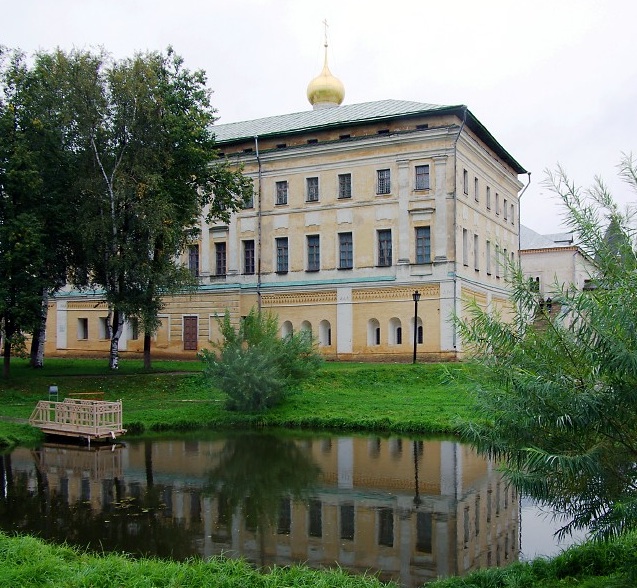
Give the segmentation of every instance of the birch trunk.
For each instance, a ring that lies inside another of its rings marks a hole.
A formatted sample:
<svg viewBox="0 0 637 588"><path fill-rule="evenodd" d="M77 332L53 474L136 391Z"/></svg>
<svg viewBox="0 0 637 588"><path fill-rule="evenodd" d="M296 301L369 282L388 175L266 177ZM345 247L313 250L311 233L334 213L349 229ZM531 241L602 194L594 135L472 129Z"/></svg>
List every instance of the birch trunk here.
<svg viewBox="0 0 637 588"><path fill-rule="evenodd" d="M113 324L112 335L110 345L109 368L114 370L118 369L119 361L119 349L118 351L119 342L123 329L124 319L123 314L117 310L113 310Z"/></svg>
<svg viewBox="0 0 637 588"><path fill-rule="evenodd" d="M48 290L44 289L42 295L41 318L40 324L33 335L30 358L32 367L38 369L43 367L44 361L44 349L46 334L46 325L48 313L48 309L49 295Z"/></svg>

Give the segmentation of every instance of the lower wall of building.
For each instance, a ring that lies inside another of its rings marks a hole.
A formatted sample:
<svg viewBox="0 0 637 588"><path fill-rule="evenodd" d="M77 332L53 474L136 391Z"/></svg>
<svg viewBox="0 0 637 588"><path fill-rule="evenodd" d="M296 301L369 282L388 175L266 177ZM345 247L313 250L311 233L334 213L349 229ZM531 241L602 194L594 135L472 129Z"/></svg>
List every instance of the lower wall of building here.
<svg viewBox="0 0 637 588"><path fill-rule="evenodd" d="M415 304L413 298L414 287L405 286L339 287L281 291L262 291L259 296L254 289L231 288L203 289L194 295L175 295L165 299L165 307L159 315L160 325L152 340L152 355L157 358L195 359L199 351L220 340L219 320L227 312L235 325L256 306L277 315L282 336L303 329L311 330L320 351L327 360L351 361L410 362L413 358L415 337L417 361L452 361L460 358L461 349L443 343L454 340L451 317L445 316L441 284L431 283L417 286L421 296L417 306L417 323L414 331ZM53 300L49 307L45 353L49 356L108 356L110 344L107 326L109 315L108 308L100 296L64 295ZM138 357L143 353L143 334L133 322L126 322L119 348L122 357ZM476 299L481 306L487 305L487 295L483 292L465 290L463 294ZM499 306L505 302L505 298L496 300Z"/></svg>

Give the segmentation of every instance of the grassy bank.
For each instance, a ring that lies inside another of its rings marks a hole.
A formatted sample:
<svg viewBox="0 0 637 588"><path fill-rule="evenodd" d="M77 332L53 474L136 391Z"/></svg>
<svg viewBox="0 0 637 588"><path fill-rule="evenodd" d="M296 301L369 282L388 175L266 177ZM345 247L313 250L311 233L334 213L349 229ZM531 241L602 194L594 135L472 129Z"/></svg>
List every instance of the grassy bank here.
<svg viewBox="0 0 637 588"><path fill-rule="evenodd" d="M31 537L9 537L0 533L0 585L7 586L62 588L114 587L175 588L200 588L212 586L219 588L259 587L276 588L292 587L335 588L376 588L397 586L393 584L383 584L373 577L351 576L340 570L318 571L302 566L276 568L268 573L258 573L244 561L216 558L205 562L200 560L182 563L147 559L134 560L120 555L93 555L68 547L50 545ZM637 535L633 534L614 542L602 545L589 544L571 548L552 560L538 559L528 563L514 563L505 568L495 568L474 573L462 578L452 578L427 584L428 588L561 588L576 586L580 588L623 588L637 585L636 567Z"/></svg>
<svg viewBox="0 0 637 588"><path fill-rule="evenodd" d="M202 377L200 362L155 362L152 372L145 372L140 361L124 360L116 373L109 371L104 360L73 360L49 359L44 369L33 372L24 362L13 361L11 378L0 382L0 445L38 443L41 433L24 423L38 400L48 398L49 385L58 385L61 398L87 392L102 392L106 400L123 399L125 426L132 431L148 432L207 428L267 426L412 434L456 432L459 424L472 419L470 394L455 376L466 375L466 365L326 364L317 377L296 390L282 406L264 414L238 414L224 410L224 396ZM182 563L153 560L134 560L118 555L92 555L68 548L52 546L29 537L13 538L0 534L0 586L67 587L188 587L211 586L231 588L235 586L369 588L385 586L372 577L352 577L338 570L325 572L297 566L260 574L243 561L217 559ZM557 588L575 586L586 588L637 586L637 579L629 576L632 569L637 569L637 534L606 544L588 544L574 548L553 559L522 563L428 584L432 588Z"/></svg>
<svg viewBox="0 0 637 588"><path fill-rule="evenodd" d="M117 373L109 372L103 360L73 360L49 359L42 370L32 370L23 362L13 362L11 379L0 382L0 443L31 443L38 433L16 421L27 419L38 400L48 398L49 385L57 384L61 398L79 393L102 392L106 400L123 400L124 426L132 433L207 428L270 426L296 428L359 430L393 433L454 433L459 422L470 419L469 394L450 374L467 369L460 365L422 364L348 364L326 363L317 376L293 392L284 404L265 413L242 414L225 410L223 394L202 377L200 362L155 362L153 371L145 372L139 360L123 361Z"/></svg>

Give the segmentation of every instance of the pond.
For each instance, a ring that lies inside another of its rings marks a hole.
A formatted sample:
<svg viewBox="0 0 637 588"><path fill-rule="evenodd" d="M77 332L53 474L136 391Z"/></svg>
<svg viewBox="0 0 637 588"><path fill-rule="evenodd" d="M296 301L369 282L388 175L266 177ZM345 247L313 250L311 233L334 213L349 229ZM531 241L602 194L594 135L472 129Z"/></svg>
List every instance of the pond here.
<svg viewBox="0 0 637 588"><path fill-rule="evenodd" d="M123 444L87 447L47 443L32 451L23 447L0 457L0 528L7 533L20 532L101 551L116 551L181 560L192 557L239 556L259 566L304 563L312 567L340 566L354 573L377 573L383 581L392 580L411 588L441 576L462 575L479 568L502 565L539 554L551 555L559 548L552 536L551 521L543 519L536 505L521 500L515 489L505 483L492 462L476 454L471 447L452 440L364 436L319 435L285 432L255 432L127 440Z"/></svg>

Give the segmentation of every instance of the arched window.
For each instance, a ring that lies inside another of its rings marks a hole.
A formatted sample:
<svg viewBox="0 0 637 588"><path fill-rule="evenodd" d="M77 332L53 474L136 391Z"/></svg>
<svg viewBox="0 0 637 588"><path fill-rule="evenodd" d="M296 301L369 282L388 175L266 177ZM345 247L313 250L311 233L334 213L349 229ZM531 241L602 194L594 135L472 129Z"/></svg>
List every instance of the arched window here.
<svg viewBox="0 0 637 588"><path fill-rule="evenodd" d="M332 346L331 337L331 327L330 322L326 320L322 320L319 324L319 346Z"/></svg>
<svg viewBox="0 0 637 588"><path fill-rule="evenodd" d="M293 331L292 323L290 321L286 321L282 323L281 328L281 334L282 338L292 335Z"/></svg>
<svg viewBox="0 0 637 588"><path fill-rule="evenodd" d="M368 323L368 346L375 346L380 345L381 336L380 331L380 322L376 319L370 319Z"/></svg>
<svg viewBox="0 0 637 588"><path fill-rule="evenodd" d="M390 345L398 345L402 344L402 327L400 319L394 317L390 319L389 324L389 329L388 336Z"/></svg>
<svg viewBox="0 0 637 588"><path fill-rule="evenodd" d="M418 321L416 329L416 338L417 344L422 344L424 335L423 324L421 317L418 317ZM410 327L411 327L410 331L410 341L413 342L414 336L414 320L412 317Z"/></svg>
<svg viewBox="0 0 637 588"><path fill-rule="evenodd" d="M312 332L312 326L310 322L308 321L303 321L301 324L301 330L304 331L309 331L310 335Z"/></svg>

